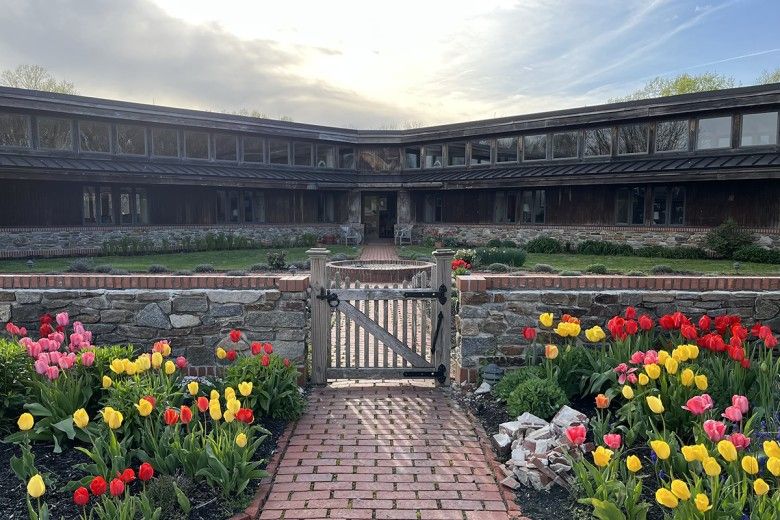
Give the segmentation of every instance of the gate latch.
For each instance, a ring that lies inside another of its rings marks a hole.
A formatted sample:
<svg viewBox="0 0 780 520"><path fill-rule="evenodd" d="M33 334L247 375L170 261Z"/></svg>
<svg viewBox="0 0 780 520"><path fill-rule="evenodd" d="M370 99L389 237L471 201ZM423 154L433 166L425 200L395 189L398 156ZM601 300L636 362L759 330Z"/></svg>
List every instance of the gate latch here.
<svg viewBox="0 0 780 520"><path fill-rule="evenodd" d="M337 308L340 302L340 300L337 294L330 291L326 291L324 287L320 289L320 294L316 295L317 299L324 300L328 303L331 308Z"/></svg>
<svg viewBox="0 0 780 520"><path fill-rule="evenodd" d="M446 304L447 300L447 295L448 291L446 286L442 283L436 291L421 291L417 290L415 291L407 291L403 292L404 298L426 298L437 299L441 305Z"/></svg>
<svg viewBox="0 0 780 520"><path fill-rule="evenodd" d="M404 371L402 375L406 378L433 378L442 384L446 381L446 368L444 364L440 364L436 370L416 370Z"/></svg>

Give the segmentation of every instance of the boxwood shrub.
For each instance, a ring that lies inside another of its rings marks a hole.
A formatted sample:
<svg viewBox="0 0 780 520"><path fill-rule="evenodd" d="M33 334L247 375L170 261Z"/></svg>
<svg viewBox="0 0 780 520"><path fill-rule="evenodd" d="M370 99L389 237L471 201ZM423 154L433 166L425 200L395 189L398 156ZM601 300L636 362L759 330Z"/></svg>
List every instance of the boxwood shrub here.
<svg viewBox="0 0 780 520"><path fill-rule="evenodd" d="M528 241L525 245L525 250L530 253L557 254L564 252L564 246L557 240L553 238L544 236L540 236Z"/></svg>
<svg viewBox="0 0 780 520"><path fill-rule="evenodd" d="M733 259L742 262L752 262L759 263L780 264L780 250L774 249L766 249L757 245L747 245L736 250L733 255Z"/></svg>
<svg viewBox="0 0 780 520"><path fill-rule="evenodd" d="M477 264L481 266L487 266L498 263L506 264L513 267L519 267L523 265L526 259L526 252L518 248L477 248L475 251L475 259Z"/></svg>

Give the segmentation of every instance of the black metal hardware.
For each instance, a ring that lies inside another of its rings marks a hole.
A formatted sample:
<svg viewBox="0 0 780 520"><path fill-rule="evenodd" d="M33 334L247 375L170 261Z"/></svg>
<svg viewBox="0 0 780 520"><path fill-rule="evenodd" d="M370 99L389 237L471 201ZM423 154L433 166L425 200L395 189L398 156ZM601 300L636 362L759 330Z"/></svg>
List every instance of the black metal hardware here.
<svg viewBox="0 0 780 520"><path fill-rule="evenodd" d="M443 284L435 291L424 291L420 290L410 291L404 291L402 294L404 298L426 298L437 299L441 305L446 304L448 297L447 298L448 291L447 286Z"/></svg>
<svg viewBox="0 0 780 520"><path fill-rule="evenodd" d="M402 375L407 378L435 378L439 383L443 384L446 380L446 368L444 364L440 364L436 370L414 370L404 371Z"/></svg>
<svg viewBox="0 0 780 520"><path fill-rule="evenodd" d="M432 356L435 352L441 329L441 326L444 316L442 311L439 311L437 318L437 322L435 332L432 340L431 351Z"/></svg>
<svg viewBox="0 0 780 520"><path fill-rule="evenodd" d="M331 308L335 308L339 306L340 300L337 294L333 293L330 290L326 291L324 287L320 289L320 294L316 295L317 299L324 300L328 303Z"/></svg>

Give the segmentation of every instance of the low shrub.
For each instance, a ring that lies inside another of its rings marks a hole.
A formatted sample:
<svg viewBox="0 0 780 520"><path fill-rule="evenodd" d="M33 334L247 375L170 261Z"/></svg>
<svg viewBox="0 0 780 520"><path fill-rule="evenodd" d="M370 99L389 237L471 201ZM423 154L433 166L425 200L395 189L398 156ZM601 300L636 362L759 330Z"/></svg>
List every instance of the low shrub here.
<svg viewBox="0 0 780 520"><path fill-rule="evenodd" d="M510 248L518 248L519 246L515 241L511 240L502 240L501 242L501 246L499 247Z"/></svg>
<svg viewBox="0 0 780 520"><path fill-rule="evenodd" d="M526 259L526 253L523 249L509 248L477 248L475 254L476 264L482 266L488 266L492 264L499 263L506 264L513 267L521 267L524 263Z"/></svg>
<svg viewBox="0 0 780 520"><path fill-rule="evenodd" d="M271 251L267 253L267 262L270 269L275 270L282 270L287 267L286 258L286 251Z"/></svg>
<svg viewBox="0 0 780 520"><path fill-rule="evenodd" d="M504 273L509 272L511 268L507 265L502 263L493 263L493 264L488 265L487 270L491 272Z"/></svg>
<svg viewBox="0 0 780 520"><path fill-rule="evenodd" d="M92 272L94 267L93 262L89 259L83 258L79 258L72 261L67 268L65 272L80 273L87 273Z"/></svg>
<svg viewBox="0 0 780 520"><path fill-rule="evenodd" d="M114 275L128 275L129 271L125 269L119 268L112 268L109 274Z"/></svg>
<svg viewBox="0 0 780 520"><path fill-rule="evenodd" d="M455 260L463 260L469 264L473 264L475 257L476 253L474 249L458 249L455 254L454 257Z"/></svg>
<svg viewBox="0 0 780 520"><path fill-rule="evenodd" d="M257 263L255 264L254 264L250 267L250 271L255 272L261 272L268 271L269 269L268 264Z"/></svg>
<svg viewBox="0 0 780 520"><path fill-rule="evenodd" d="M560 276L580 276L582 273L580 271L572 270L564 270L559 273Z"/></svg>
<svg viewBox="0 0 780 520"><path fill-rule="evenodd" d="M634 250L635 255L641 257L679 259L704 259L708 257L707 253L703 249L695 247L683 246L668 247L664 246L644 246Z"/></svg>
<svg viewBox="0 0 780 520"><path fill-rule="evenodd" d="M732 219L728 219L721 224L707 233L704 239L704 243L708 249L712 250L719 256L725 258L732 258L735 252L741 248L750 245L754 242L754 236L750 233L742 228Z"/></svg>
<svg viewBox="0 0 780 520"><path fill-rule="evenodd" d="M155 274L164 273L168 272L168 268L166 266L157 264L153 264L148 267L148 272L151 273Z"/></svg>
<svg viewBox="0 0 780 520"><path fill-rule="evenodd" d="M230 270L225 273L226 276L239 277L245 276L248 274L244 271L240 270Z"/></svg>
<svg viewBox="0 0 780 520"><path fill-rule="evenodd" d="M668 265L662 264L658 264L660 265L655 265L650 268L650 273L658 275L659 274L672 274L676 272L675 269Z"/></svg>
<svg viewBox="0 0 780 520"><path fill-rule="evenodd" d="M488 241L487 246L487 247L494 248L499 248L503 247L503 244L501 239L492 239Z"/></svg>
<svg viewBox="0 0 780 520"><path fill-rule="evenodd" d="M199 264L194 267L193 270L196 273L205 273L214 272L215 270L214 266L211 264Z"/></svg>
<svg viewBox="0 0 780 520"><path fill-rule="evenodd" d="M31 360L22 346L15 342L0 339L0 431L6 430L18 417L23 410L23 404L28 400L32 378L34 372Z"/></svg>
<svg viewBox="0 0 780 520"><path fill-rule="evenodd" d="M627 244L620 244L607 241L587 240L580 243L577 247L577 252L580 254L617 256L632 256L634 252L633 248Z"/></svg>
<svg viewBox="0 0 780 520"><path fill-rule="evenodd" d="M106 274L110 274L113 269L112 265L106 264L102 264L98 265L93 268L93 272L97 273Z"/></svg>
<svg viewBox="0 0 780 520"><path fill-rule="evenodd" d="M628 276L637 276L641 277L642 276L646 276L646 273L636 270L632 270L625 273Z"/></svg>
<svg viewBox="0 0 780 520"><path fill-rule="evenodd" d="M564 246L557 240L550 237L541 236L530 240L525 244L524 248L527 252L531 253L554 254L562 253L564 250Z"/></svg>
<svg viewBox="0 0 780 520"><path fill-rule="evenodd" d="M556 273L559 271L558 270L548 264L547 264L540 263L535 265L532 269L534 272L551 273Z"/></svg>
<svg viewBox="0 0 780 520"><path fill-rule="evenodd" d="M748 262L774 264L780 264L780 250L774 249L767 249L757 245L747 245L736 250L733 255L734 260L742 262Z"/></svg>
<svg viewBox="0 0 780 520"><path fill-rule="evenodd" d="M586 267L585 271L589 273L606 275L608 272L606 265L602 264L591 264Z"/></svg>
<svg viewBox="0 0 780 520"><path fill-rule="evenodd" d="M248 400L254 410L258 415L276 418L290 419L297 418L302 411L304 402L297 385L298 371L294 364L287 362L277 355L261 354L263 355L242 356L228 366L225 373L224 382L226 386L237 388L240 383L246 381L254 382L254 389ZM262 365L267 358L267 366Z"/></svg>
<svg viewBox="0 0 780 520"><path fill-rule="evenodd" d="M507 372L505 374L493 388L493 393L498 397L506 400L514 389L521 383L530 378L542 378L544 375L544 368L538 365L530 365L528 366L522 366Z"/></svg>
<svg viewBox="0 0 780 520"><path fill-rule="evenodd" d="M534 377L530 377L516 386L507 399L507 409L510 416L515 417L527 411L543 419L548 420L564 405L568 403L566 394L556 381Z"/></svg>

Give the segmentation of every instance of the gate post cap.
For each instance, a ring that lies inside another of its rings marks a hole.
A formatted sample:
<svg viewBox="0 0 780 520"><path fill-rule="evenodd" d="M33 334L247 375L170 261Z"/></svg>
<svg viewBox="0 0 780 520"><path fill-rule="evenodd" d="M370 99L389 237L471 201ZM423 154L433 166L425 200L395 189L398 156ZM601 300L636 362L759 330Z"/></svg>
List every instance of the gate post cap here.
<svg viewBox="0 0 780 520"><path fill-rule="evenodd" d="M453 256L455 253L452 249L446 248L442 249L437 249L432 252L433 256Z"/></svg>
<svg viewBox="0 0 780 520"><path fill-rule="evenodd" d="M305 253L309 256L325 256L330 255L331 251L326 248L322 248L314 247L315 248L308 249Z"/></svg>

